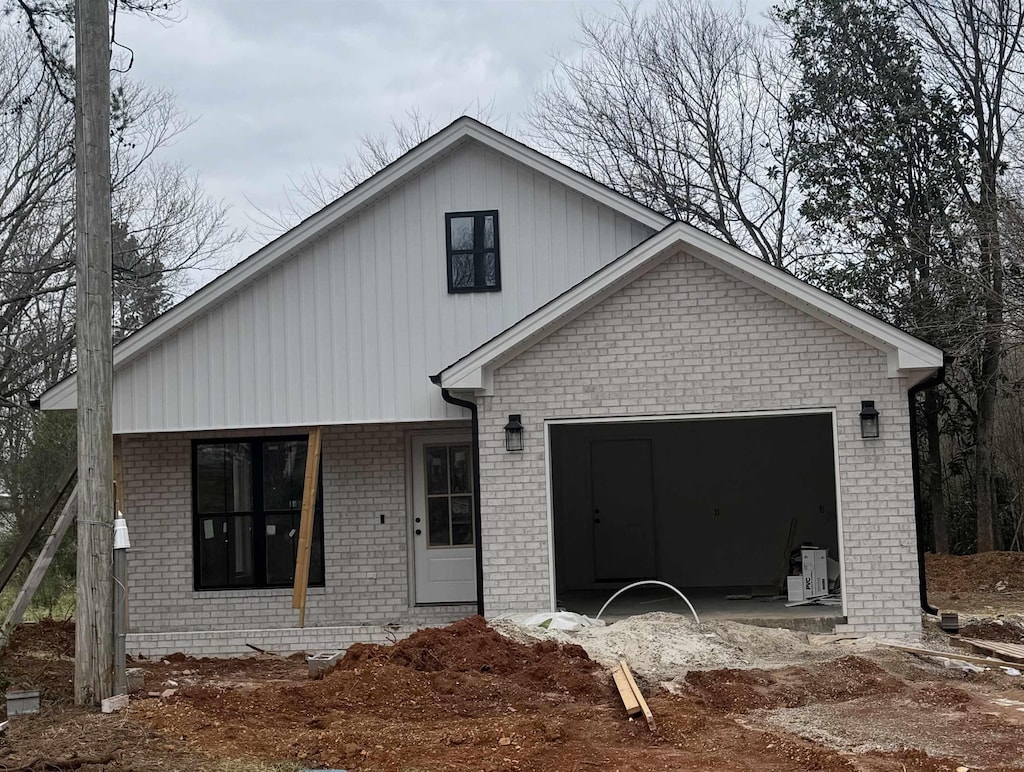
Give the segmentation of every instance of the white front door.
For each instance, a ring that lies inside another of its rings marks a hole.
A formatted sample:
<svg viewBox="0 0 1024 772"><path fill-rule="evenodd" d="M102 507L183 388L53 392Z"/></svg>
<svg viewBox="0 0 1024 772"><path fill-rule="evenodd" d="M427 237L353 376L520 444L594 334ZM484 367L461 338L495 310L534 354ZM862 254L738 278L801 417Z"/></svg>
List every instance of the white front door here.
<svg viewBox="0 0 1024 772"><path fill-rule="evenodd" d="M471 439L465 434L434 434L415 437L412 443L413 489L412 526L414 551L416 603L471 603L477 600L473 493L476 483L473 472Z"/></svg>

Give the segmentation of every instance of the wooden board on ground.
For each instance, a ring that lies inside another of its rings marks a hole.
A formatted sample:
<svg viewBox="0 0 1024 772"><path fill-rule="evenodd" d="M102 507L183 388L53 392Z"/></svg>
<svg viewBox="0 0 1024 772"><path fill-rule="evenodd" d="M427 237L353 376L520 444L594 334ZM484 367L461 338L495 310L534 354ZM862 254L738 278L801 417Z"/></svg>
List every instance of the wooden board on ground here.
<svg viewBox="0 0 1024 772"><path fill-rule="evenodd" d="M637 701L651 731L655 731L655 724L653 715L637 684L629 667L625 660L620 660L620 667Z"/></svg>
<svg viewBox="0 0 1024 772"><path fill-rule="evenodd" d="M1024 645L977 639L968 639L960 638L961 642L970 646L972 650L983 654L990 655L1015 664L1024 664Z"/></svg>
<svg viewBox="0 0 1024 772"><path fill-rule="evenodd" d="M932 650L892 643L883 642L887 647L898 650L922 656L942 658L975 664L998 668L1007 666L1007 662L997 659L967 655L962 655L958 653Z"/></svg>
<svg viewBox="0 0 1024 772"><path fill-rule="evenodd" d="M641 712L639 702L631 687L628 679L620 666L616 666L611 672L615 684L628 716L633 716Z"/></svg>

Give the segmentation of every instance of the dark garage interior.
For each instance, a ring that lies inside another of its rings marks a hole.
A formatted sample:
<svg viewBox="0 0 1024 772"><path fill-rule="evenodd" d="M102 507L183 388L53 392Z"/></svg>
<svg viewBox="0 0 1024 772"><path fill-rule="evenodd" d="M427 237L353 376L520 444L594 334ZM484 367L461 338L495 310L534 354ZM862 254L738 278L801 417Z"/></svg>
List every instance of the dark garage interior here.
<svg viewBox="0 0 1024 772"><path fill-rule="evenodd" d="M705 614L717 609L717 615L839 615L838 607L807 606L789 609L778 595L784 593L790 553L804 543L827 549L829 558L839 560L832 414L818 413L750 417L553 424L550 431L555 552L556 593L559 607L593 615L614 590L643 579L661 580L681 589ZM631 591L607 611L607 616L676 609L683 603L669 591L654 588Z"/></svg>

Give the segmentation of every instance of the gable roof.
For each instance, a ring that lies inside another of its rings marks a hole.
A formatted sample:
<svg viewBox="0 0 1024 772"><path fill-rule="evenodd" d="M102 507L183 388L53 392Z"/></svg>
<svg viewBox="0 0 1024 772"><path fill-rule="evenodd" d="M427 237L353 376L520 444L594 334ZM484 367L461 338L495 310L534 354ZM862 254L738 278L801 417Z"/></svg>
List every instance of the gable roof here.
<svg viewBox="0 0 1024 772"><path fill-rule="evenodd" d="M386 195L395 188L467 142L475 141L605 206L655 230L663 228L671 221L658 213L476 120L463 115L336 200L251 255L116 345L112 354L115 371L145 353L207 311L293 256L303 247ZM57 409L73 403L77 380L72 374L43 393L39 401L42 409Z"/></svg>
<svg viewBox="0 0 1024 772"><path fill-rule="evenodd" d="M432 380L446 390L489 394L494 370L531 347L681 250L766 293L886 353L890 377L905 376L912 387L943 366L943 351L757 258L691 226L676 221L437 374Z"/></svg>

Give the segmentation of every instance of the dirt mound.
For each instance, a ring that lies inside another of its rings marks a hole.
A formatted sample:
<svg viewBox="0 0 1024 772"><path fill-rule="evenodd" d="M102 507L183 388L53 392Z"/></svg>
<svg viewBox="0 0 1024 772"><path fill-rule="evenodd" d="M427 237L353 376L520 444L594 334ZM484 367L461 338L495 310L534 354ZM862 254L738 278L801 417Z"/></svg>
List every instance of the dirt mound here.
<svg viewBox="0 0 1024 772"><path fill-rule="evenodd" d="M945 593L966 593L983 591L1015 591L1024 590L1024 552L988 552L972 555L926 555L926 569L929 590ZM1001 590L996 589L1003 582Z"/></svg>
<svg viewBox="0 0 1024 772"><path fill-rule="evenodd" d="M987 621L968 624L961 627L960 634L965 638L1020 644L1024 644L1024 627L1021 623L1010 620L1001 621Z"/></svg>
<svg viewBox="0 0 1024 772"><path fill-rule="evenodd" d="M447 627L424 629L392 645L354 644L328 677L333 678L342 672L370 665L389 664L401 670L411 670L423 673L442 673L447 675L434 681L441 682L453 680L457 674L475 673L499 675L525 688L544 691L553 691L580 697L604 697L606 690L592 674L601 669L580 646L545 640L529 645L512 640L491 629L482 617L477 616L454 622Z"/></svg>
<svg viewBox="0 0 1024 772"><path fill-rule="evenodd" d="M9 643L0 656L0 690L28 688L40 690L43 701L58 704L68 704L73 698L74 623L70 621L43 620L33 623L23 623L16 627Z"/></svg>
<svg viewBox="0 0 1024 772"><path fill-rule="evenodd" d="M850 656L834 660L827 665L827 677L822 677L825 666L813 669L792 667L769 671L754 669L745 670L729 669L690 672L684 681L704 702L717 710L740 713L763 709L794 708L814 703L842 702L868 696L899 693L905 686L900 681L878 666L862 658Z"/></svg>
<svg viewBox="0 0 1024 772"><path fill-rule="evenodd" d="M32 651L49 653L55 655L73 657L75 646L75 623L70 620L43 619L36 622L19 624L15 629L7 648L23 653Z"/></svg>

